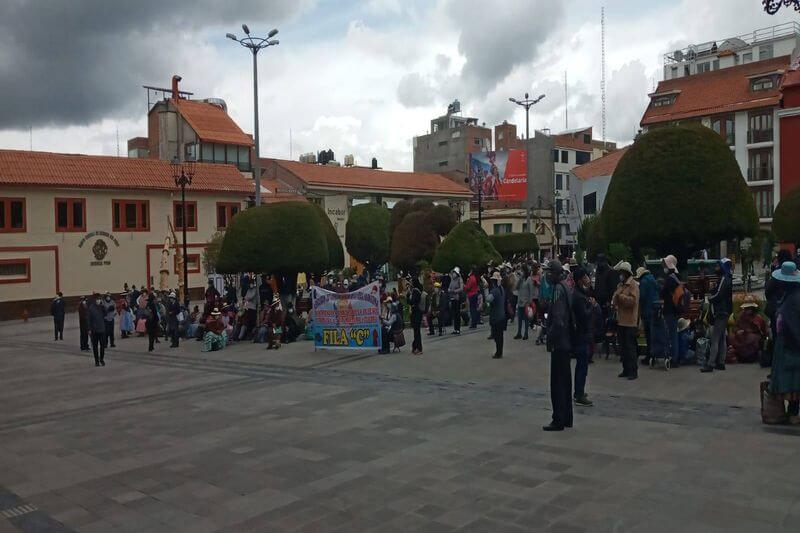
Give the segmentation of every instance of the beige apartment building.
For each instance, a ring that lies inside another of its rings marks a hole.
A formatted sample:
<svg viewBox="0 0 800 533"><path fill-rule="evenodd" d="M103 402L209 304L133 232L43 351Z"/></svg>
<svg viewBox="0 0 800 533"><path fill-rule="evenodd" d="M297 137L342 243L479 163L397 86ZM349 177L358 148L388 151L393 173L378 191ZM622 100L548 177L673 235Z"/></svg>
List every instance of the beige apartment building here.
<svg viewBox="0 0 800 533"><path fill-rule="evenodd" d="M71 305L82 295L98 291L122 292L123 283L158 287L163 263L167 265L169 287L178 287L174 246L162 257L166 238L173 240L172 223L180 250L183 218L180 189L175 185L170 162L161 160L63 154L9 150L0 150L0 320L21 318L25 312L30 316L49 313L49 302L61 290ZM215 231L225 229L231 218L246 206L247 198L253 195L253 183L233 165L197 163L192 184L186 190L186 216L189 286L192 291L202 290L206 283L206 274L201 267L201 253Z"/></svg>

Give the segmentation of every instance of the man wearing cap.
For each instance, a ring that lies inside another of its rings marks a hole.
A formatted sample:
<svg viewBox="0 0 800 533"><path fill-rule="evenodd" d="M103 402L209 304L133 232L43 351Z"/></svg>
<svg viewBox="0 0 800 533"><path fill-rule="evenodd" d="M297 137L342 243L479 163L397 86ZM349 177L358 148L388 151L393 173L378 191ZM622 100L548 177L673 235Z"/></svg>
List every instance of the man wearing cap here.
<svg viewBox="0 0 800 533"><path fill-rule="evenodd" d="M461 303L464 296L464 283L461 277L460 268L457 266L453 268L450 277L450 283L448 288L448 292L453 323L453 334L460 335L461 319Z"/></svg>
<svg viewBox="0 0 800 533"><path fill-rule="evenodd" d="M715 294L708 298L711 308L713 319L711 334L711 349L708 359L701 372L707 373L715 370L725 370L725 361L727 350L727 330L728 320L733 311L732 294L732 285L731 260L723 257L716 265L716 273L719 279L716 289Z"/></svg>
<svg viewBox="0 0 800 533"><path fill-rule="evenodd" d="M433 291L430 297L430 306L428 316L429 332L429 336L433 336L435 334L434 321L437 323L439 336L442 336L443 332L443 328L441 308L443 298L441 288L441 284L439 281L435 281L433 285Z"/></svg>
<svg viewBox="0 0 800 533"><path fill-rule="evenodd" d="M645 333L646 345L646 355L641 363L648 366L652 355L651 350L651 341L652 327L654 312L654 307L658 299L658 284L651 272L646 267L638 267L635 277L639 284L639 310L640 318Z"/></svg>
<svg viewBox="0 0 800 533"><path fill-rule="evenodd" d="M630 263L621 260L613 269L619 273L620 281L612 298L612 306L617 309L618 343L620 347L623 369L619 377L634 380L638 378L637 337L639 314L639 289L638 284L634 278Z"/></svg>
<svg viewBox="0 0 800 533"><path fill-rule="evenodd" d="M675 368L680 366L678 354L678 334L677 327L678 311L675 306L673 295L680 285L680 282L678 278L677 259L674 255L667 255L662 261L665 276L663 285L659 294L660 298L663 302L662 307L662 312L666 328L667 338L667 355L671 360L671 366Z"/></svg>
<svg viewBox="0 0 800 533"><path fill-rule="evenodd" d="M553 260L547 265L549 281L553 287L552 299L548 308L547 329L547 348L551 355L550 370L550 379L551 399L553 411L551 423L543 427L543 431L562 431L567 427L572 427L573 423L572 400L572 375L570 361L573 348L574 326L571 314L571 289L562 281L564 274L562 264L557 260Z"/></svg>

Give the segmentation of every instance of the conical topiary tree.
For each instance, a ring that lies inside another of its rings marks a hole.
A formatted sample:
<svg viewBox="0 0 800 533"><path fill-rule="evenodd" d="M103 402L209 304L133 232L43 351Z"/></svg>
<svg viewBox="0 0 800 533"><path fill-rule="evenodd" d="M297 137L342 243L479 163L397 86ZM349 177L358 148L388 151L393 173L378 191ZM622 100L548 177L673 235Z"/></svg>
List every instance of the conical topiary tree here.
<svg viewBox="0 0 800 533"><path fill-rule="evenodd" d="M389 261L389 231L390 211L382 205L375 203L365 203L353 207L350 211L346 227L346 246L349 254L365 265L368 272L372 272L377 268Z"/></svg>
<svg viewBox="0 0 800 533"><path fill-rule="evenodd" d="M303 202L281 202L247 209L232 219L226 231L217 261L217 273L232 274L239 272L255 272L291 276L299 272L318 273L332 267L325 229L314 205Z"/></svg>
<svg viewBox="0 0 800 533"><path fill-rule="evenodd" d="M800 187L797 187L781 198L779 203L773 215L773 222L772 224L773 232L778 240L784 242L789 242L795 244L800 242Z"/></svg>
<svg viewBox="0 0 800 533"><path fill-rule="evenodd" d="M600 217L601 231L605 242L624 243L635 251L645 247L655 248L661 255L671 253L684 257L695 250L706 248L719 241L755 235L758 229L758 218L751 194L730 149L720 136L707 127L689 125L658 128L640 136L621 159L613 175Z"/></svg>
<svg viewBox="0 0 800 533"><path fill-rule="evenodd" d="M433 258L432 268L438 272L448 272L457 266L466 269L474 265L480 267L492 262L497 263L503 260L500 255L495 249L484 231L473 221L468 220L457 224L440 244Z"/></svg>

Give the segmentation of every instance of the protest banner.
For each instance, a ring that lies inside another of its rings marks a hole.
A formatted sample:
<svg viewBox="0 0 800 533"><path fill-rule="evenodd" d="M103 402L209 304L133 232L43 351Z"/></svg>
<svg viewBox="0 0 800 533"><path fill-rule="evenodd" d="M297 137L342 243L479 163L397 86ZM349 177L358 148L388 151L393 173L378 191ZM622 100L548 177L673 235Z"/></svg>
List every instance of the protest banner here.
<svg viewBox="0 0 800 533"><path fill-rule="evenodd" d="M380 285L375 282L353 292L339 293L328 291L319 287L312 287L312 326L315 348L354 349L379 349L381 345L380 298Z"/></svg>

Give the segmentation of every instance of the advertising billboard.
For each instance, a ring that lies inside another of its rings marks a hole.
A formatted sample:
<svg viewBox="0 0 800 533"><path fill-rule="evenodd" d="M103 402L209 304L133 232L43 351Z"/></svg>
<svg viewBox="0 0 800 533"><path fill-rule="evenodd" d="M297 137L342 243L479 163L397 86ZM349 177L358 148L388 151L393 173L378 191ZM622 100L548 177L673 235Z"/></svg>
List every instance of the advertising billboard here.
<svg viewBox="0 0 800 533"><path fill-rule="evenodd" d="M473 200L476 202L479 189L483 200L502 200L525 201L527 193L527 166L526 151L522 149L515 149L507 151L487 152L478 152L470 154L470 163L469 184L473 194Z"/></svg>

